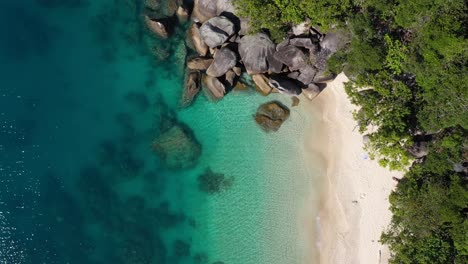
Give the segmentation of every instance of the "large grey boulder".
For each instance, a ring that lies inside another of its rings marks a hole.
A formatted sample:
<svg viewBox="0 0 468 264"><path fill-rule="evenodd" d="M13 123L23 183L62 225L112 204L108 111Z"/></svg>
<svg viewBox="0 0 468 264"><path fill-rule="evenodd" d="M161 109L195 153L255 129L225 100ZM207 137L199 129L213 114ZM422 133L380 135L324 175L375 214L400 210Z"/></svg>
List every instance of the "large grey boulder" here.
<svg viewBox="0 0 468 264"><path fill-rule="evenodd" d="M275 88L281 93L291 95L297 95L301 94L302 90L301 86L298 82L294 80L281 75L274 75L270 77L269 82L270 86L274 87Z"/></svg>
<svg viewBox="0 0 468 264"><path fill-rule="evenodd" d="M203 86L205 93L209 98L210 99L214 101L219 100L223 98L226 92L226 89L224 85L217 77L213 77L208 75L204 75L202 79Z"/></svg>
<svg viewBox="0 0 468 264"><path fill-rule="evenodd" d="M195 0L194 5L193 14L196 19L203 22L213 17L220 15L224 12L228 12L234 14L235 12L235 8L232 0Z"/></svg>
<svg viewBox="0 0 468 264"><path fill-rule="evenodd" d="M310 38L294 38L289 40L289 44L298 47L300 47L308 49L315 49L315 45Z"/></svg>
<svg viewBox="0 0 468 264"><path fill-rule="evenodd" d="M190 38L195 48L195 49L200 56L205 56L208 52L208 47L202 39L201 37L200 30L200 25L196 23L193 23L190 28L189 32Z"/></svg>
<svg viewBox="0 0 468 264"><path fill-rule="evenodd" d="M233 2L233 0L211 0L212 2L216 2L216 13L217 15L221 15L224 12L228 12L234 14L235 12L235 8Z"/></svg>
<svg viewBox="0 0 468 264"><path fill-rule="evenodd" d="M273 56L275 49L275 45L269 38L266 34L260 33L252 35L248 35L241 38L239 45L239 53L247 71L249 74L264 73L270 70L276 70L281 68L282 64L276 60Z"/></svg>
<svg viewBox="0 0 468 264"><path fill-rule="evenodd" d="M229 37L235 33L234 24L230 20L223 16L215 17L210 19L203 24L200 29L200 33L203 40L209 47L213 48L222 45Z"/></svg>
<svg viewBox="0 0 468 264"><path fill-rule="evenodd" d="M309 65L304 65L306 66L300 69L299 70L300 74L299 75L297 78L297 80L301 82L305 85L312 83L316 74L316 70L313 66Z"/></svg>
<svg viewBox="0 0 468 264"><path fill-rule="evenodd" d="M236 54L233 51L226 47L223 47L215 53L213 62L212 63L207 70L207 74L213 77L219 77L223 75L228 71L233 68L236 64L237 60Z"/></svg>
<svg viewBox="0 0 468 264"><path fill-rule="evenodd" d="M287 45L277 51L274 55L275 58L287 66L288 66L290 71L293 71L298 70L304 67L307 63L307 59L305 55L300 49L296 47L291 45Z"/></svg>

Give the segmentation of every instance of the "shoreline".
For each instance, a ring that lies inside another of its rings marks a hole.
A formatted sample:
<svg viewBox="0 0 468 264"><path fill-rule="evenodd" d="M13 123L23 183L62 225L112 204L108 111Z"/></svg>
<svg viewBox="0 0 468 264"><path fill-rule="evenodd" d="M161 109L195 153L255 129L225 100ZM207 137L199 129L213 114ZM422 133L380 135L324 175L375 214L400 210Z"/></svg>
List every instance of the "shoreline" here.
<svg viewBox="0 0 468 264"><path fill-rule="evenodd" d="M313 221L317 226L311 235L315 238L315 244L313 250L318 252L319 263L330 264L356 263L363 264L387 263L390 256L389 249L378 242L381 234L390 222L391 215L388 198L396 183L391 177L401 178L403 172L393 172L379 166L376 160L371 160L363 149L362 135L358 131L356 122L352 116L352 111L357 108L348 100L343 83L349 80L342 72L333 82L328 83L327 88L312 101L306 103L307 111L313 113L317 122L314 126L319 131L306 135L305 141L308 152L316 159L322 160L325 168L322 173L321 180L318 214L315 219L311 220L309 214L308 221ZM308 263L317 263L315 260Z"/></svg>

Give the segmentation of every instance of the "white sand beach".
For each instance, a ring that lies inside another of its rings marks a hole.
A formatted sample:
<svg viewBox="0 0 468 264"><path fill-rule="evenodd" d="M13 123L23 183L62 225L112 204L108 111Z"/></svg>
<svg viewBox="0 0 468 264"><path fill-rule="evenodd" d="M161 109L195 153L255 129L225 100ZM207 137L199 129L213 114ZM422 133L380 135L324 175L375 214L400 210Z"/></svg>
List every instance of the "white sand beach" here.
<svg viewBox="0 0 468 264"><path fill-rule="evenodd" d="M390 256L389 249L378 242L382 231L389 223L391 216L389 205L388 196L397 183L391 177L401 178L402 172L392 172L379 166L376 160L371 160L363 149L362 135L358 131L357 124L351 115L356 106L351 104L345 92L343 83L348 80L344 74L340 74L322 93L311 102L306 102L305 97L301 102L313 113L317 115L316 119L320 123L314 125L316 130L318 126L321 131L316 131L306 138L306 147L315 160L318 156L326 165L326 170L323 181L321 200L321 206L318 217L319 229L316 234L320 263L327 264L374 264L387 263Z"/></svg>

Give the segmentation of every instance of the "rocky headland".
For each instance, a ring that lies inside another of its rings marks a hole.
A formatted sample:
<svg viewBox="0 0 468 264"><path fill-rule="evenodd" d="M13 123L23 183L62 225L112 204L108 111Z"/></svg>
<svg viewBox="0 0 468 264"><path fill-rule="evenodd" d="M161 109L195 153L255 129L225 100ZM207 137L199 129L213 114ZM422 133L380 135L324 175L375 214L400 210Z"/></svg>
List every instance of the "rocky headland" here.
<svg viewBox="0 0 468 264"><path fill-rule="evenodd" d="M220 100L232 90L250 87L267 97L270 93L279 93L293 97L296 106L299 102L298 95L303 94L305 98L312 100L326 87L326 83L333 80L335 76L327 71L327 59L349 41L344 34L337 32L325 34L321 32L307 21L297 25L291 25L291 29L287 37L277 44L272 41L268 34L260 32L252 33L249 29L249 20L236 16L236 9L232 0L195 0L192 6L177 0L165 1L147 0L144 19L150 30L161 38L168 38L174 30L178 23L186 23L187 29L186 46L190 48L195 55L188 55L186 59L186 74L181 106L189 106L201 89L207 97L214 102ZM276 131L279 126L274 129L266 129L272 131ZM289 112L287 107L281 106Z"/></svg>

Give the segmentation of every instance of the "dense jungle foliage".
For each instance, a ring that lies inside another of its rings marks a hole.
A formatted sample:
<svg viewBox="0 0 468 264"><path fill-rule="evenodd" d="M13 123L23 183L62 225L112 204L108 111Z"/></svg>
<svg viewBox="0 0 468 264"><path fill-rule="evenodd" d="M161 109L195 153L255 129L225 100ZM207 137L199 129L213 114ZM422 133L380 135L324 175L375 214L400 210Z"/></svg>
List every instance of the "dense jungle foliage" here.
<svg viewBox="0 0 468 264"><path fill-rule="evenodd" d="M393 215L391 224L381 237L382 242L389 245L393 253L391 263L468 263L468 193L467 182L468 142L467 138L468 120L468 40L468 13L467 2L463 0L444 1L440 0L343 0L236 0L240 15L250 18L253 32L262 30L268 32L277 43L286 36L291 25L309 19L313 25L325 32L344 30L350 33L352 37L348 46L334 55L328 62L329 71L337 73L344 71L351 81L346 84L346 89L351 101L361 107L354 117L359 121L361 132L369 135L367 149L382 165L394 169L407 171L390 198ZM428 154L417 159L407 151L417 144L427 146Z"/></svg>

